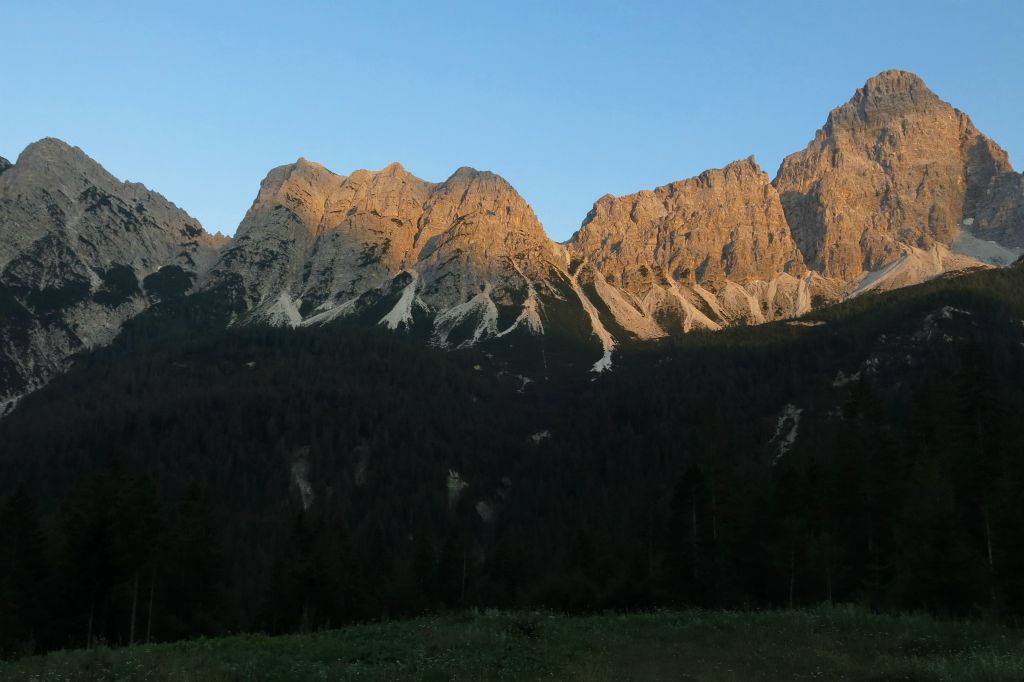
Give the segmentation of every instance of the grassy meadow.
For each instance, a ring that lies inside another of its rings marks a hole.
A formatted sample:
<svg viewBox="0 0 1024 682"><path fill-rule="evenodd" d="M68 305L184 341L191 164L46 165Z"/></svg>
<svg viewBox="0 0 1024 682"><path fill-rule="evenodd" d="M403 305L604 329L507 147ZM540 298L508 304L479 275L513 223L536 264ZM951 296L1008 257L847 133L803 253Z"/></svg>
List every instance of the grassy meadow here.
<svg viewBox="0 0 1024 682"><path fill-rule="evenodd" d="M285 636L244 635L162 644L58 652L0 664L0 679L9 682L70 682L95 680L185 682L357 680L434 682L506 680L637 681L686 680L817 680L1024 681L1024 632L984 623L956 623L914 615L892 616L871 614L861 609L841 607L799 611L761 612L691 611L573 617L546 613L471 613L356 626L331 631Z"/></svg>

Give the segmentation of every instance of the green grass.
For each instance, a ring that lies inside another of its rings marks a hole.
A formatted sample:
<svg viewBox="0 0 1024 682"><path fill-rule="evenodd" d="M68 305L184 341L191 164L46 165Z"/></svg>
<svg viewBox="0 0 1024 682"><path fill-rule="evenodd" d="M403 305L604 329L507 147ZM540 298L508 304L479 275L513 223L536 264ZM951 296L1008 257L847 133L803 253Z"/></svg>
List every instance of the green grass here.
<svg viewBox="0 0 1024 682"><path fill-rule="evenodd" d="M127 648L66 651L0 664L0 678L6 682L98 680L221 681L407 680L423 682L509 680L649 681L668 680L954 680L958 682L1024 680L1024 637L1021 632L989 624L944 622L921 616L881 616L846 607L805 611L747 613L714 611L661 612L644 614L568 617L545 613L476 613L361 626L313 634L273 637L249 635Z"/></svg>

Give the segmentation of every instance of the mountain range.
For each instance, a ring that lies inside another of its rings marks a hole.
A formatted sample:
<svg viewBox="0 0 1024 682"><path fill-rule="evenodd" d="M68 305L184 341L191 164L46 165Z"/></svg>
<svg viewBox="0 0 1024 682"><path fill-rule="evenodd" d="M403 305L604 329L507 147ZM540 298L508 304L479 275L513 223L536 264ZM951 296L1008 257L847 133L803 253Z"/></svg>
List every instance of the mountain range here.
<svg viewBox="0 0 1024 682"><path fill-rule="evenodd" d="M120 182L80 150L51 137L29 145L13 164L0 159L0 411L64 370L80 352L110 343L125 323L150 307L184 295L207 291L225 308L224 325L260 324L293 327L361 322L409 333L445 349L477 346L512 359L507 364L527 382L567 372L603 372L613 366L616 349L692 332L796 318L829 303L922 282L945 274L1009 265L1024 252L1024 177L1012 169L1005 151L911 73L891 69L868 80L849 101L833 110L806 148L786 157L773 180L751 157L662 187L597 199L576 233L565 243L552 242L527 202L501 176L463 167L439 184L418 179L396 162L378 171L358 170L344 177L304 158L269 171L233 239L207 233L197 221L160 195L138 184Z"/></svg>
<svg viewBox="0 0 1024 682"><path fill-rule="evenodd" d="M237 633L311 631L445 609L558 609L572 612L680 607L747 609L843 604L1019 622L1024 610L1024 434L1015 421L1024 409L1024 183L1000 148L911 74L890 70L871 79L771 178L750 158L651 190L600 198L566 243L550 241L527 202L497 175L462 167L441 184L419 180L399 165L342 176L303 159L270 171L233 239L213 235L159 194L112 177L81 151L56 139L37 141L0 175L0 587L0 658L52 649Z"/></svg>

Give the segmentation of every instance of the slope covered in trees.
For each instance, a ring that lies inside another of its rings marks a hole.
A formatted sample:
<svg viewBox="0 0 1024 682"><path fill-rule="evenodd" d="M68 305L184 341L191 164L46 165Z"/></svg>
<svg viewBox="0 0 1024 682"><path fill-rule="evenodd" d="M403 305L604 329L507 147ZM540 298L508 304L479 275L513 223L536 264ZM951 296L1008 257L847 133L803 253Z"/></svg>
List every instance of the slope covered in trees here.
<svg viewBox="0 0 1024 682"><path fill-rule="evenodd" d="M612 374L527 384L496 365L486 346L448 354L370 325L291 330L254 327L222 329L235 304L212 292L158 306L131 323L112 347L94 352L0 422L0 646L7 655L101 640L116 643L248 630L297 631L446 608L545 606L572 611L674 605L752 607L854 602L887 609L924 609L957 616L988 614L1015 621L1024 613L1024 518L1016 498L1024 477L1024 441L1012 418L1024 409L1024 298L1024 267L1015 267L931 283L817 312L802 320L689 336L625 353Z"/></svg>

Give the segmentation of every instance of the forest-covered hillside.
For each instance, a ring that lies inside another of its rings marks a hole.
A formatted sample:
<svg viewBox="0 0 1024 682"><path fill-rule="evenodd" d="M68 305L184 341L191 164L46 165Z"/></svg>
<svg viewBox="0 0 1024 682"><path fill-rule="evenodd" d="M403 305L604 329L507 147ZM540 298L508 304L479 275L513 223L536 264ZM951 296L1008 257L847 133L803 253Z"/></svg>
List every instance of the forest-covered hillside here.
<svg viewBox="0 0 1024 682"><path fill-rule="evenodd" d="M376 327L353 324L293 330L253 326L222 328L232 304L209 292L160 304L131 322L113 346L82 357L71 371L27 398L0 425L0 648L9 655L98 641L122 643L244 631L293 632L448 608L541 606L571 611L668 606L776 607L848 601L883 609L922 609L953 616L989 615L1016 623L1024 613L1024 515L1018 499L1024 477L1024 437L1014 417L1024 412L1024 268L1018 265L859 299L794 321L708 333L623 350L613 372L524 383L495 345L448 353Z"/></svg>

